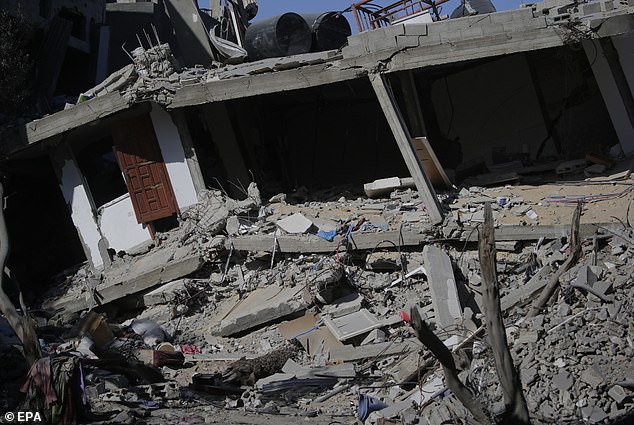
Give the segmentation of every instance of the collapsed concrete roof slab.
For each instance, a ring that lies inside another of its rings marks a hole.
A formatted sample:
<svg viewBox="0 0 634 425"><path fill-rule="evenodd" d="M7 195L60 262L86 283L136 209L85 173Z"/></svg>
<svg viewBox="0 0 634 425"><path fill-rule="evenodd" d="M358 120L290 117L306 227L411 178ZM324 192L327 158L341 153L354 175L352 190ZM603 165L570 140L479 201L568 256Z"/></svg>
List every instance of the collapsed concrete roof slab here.
<svg viewBox="0 0 634 425"><path fill-rule="evenodd" d="M26 130L27 146L47 139L70 130L78 128L85 125L127 109L131 106L131 100L116 92L115 92L83 102L69 109L61 111L37 120L25 124Z"/></svg>
<svg viewBox="0 0 634 425"><path fill-rule="evenodd" d="M201 84L187 86L176 92L174 99L168 108L173 109L241 98L302 89L360 78L366 75L366 71L354 67L348 68L342 68L335 63L314 65L288 70L253 75L232 79L213 81Z"/></svg>
<svg viewBox="0 0 634 425"><path fill-rule="evenodd" d="M250 63L207 71L205 82L185 85L176 89L174 97L166 106L171 109L303 89L366 77L370 73L390 73L431 67L561 46L580 41L584 38L607 37L631 32L634 27L634 5L619 5L613 9L587 14L582 8L573 16L566 17L547 15L538 7L513 10L422 24L396 25L365 32L349 37L348 46L342 49L342 56L333 56L331 52L322 53L316 57L301 55L276 59L284 65L280 68L274 65L268 69L265 63L260 70L257 63ZM27 146L128 108L133 101L114 93L78 105L69 110L61 111L26 125Z"/></svg>
<svg viewBox="0 0 634 425"><path fill-rule="evenodd" d="M69 313L76 312L101 306L128 296L138 294L187 275L196 271L201 268L204 262L200 255L196 253L189 253L184 249L171 248L159 250L141 257L121 269L113 269L108 272L105 280L96 290L94 299L90 291L83 292L79 297L75 292L57 299L53 299L43 305L44 309L59 310Z"/></svg>

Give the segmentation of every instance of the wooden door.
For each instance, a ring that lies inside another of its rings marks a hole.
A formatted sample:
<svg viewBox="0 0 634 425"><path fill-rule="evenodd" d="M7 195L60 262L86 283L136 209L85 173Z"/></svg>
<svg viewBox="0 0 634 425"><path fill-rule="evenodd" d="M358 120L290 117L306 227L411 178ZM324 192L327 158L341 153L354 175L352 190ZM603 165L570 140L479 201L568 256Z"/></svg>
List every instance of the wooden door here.
<svg viewBox="0 0 634 425"><path fill-rule="evenodd" d="M113 127L112 132L117 158L128 189L138 222L145 223L170 216L178 212L178 207L172 187L149 116L145 116L118 123Z"/></svg>

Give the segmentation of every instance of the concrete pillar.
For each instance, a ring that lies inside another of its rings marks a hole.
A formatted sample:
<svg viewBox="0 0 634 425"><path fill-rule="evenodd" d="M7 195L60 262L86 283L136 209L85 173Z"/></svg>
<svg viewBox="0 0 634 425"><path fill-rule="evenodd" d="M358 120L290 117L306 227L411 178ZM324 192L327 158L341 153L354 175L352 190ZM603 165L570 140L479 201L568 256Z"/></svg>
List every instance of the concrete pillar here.
<svg viewBox="0 0 634 425"><path fill-rule="evenodd" d="M622 149L626 155L634 153L634 122L631 85L629 84L625 75L633 70L629 69L624 73L623 64L626 63L628 67L632 66L629 60L619 61L609 46L615 47L618 43L612 44L610 39L602 41L594 40L586 40L582 43L596 79ZM629 42L620 42L623 46L630 45Z"/></svg>
<svg viewBox="0 0 634 425"><path fill-rule="evenodd" d="M178 129L172 120L171 116L160 106L156 104L152 104L152 109L150 115L161 153L172 185L179 209L183 209L197 203L197 194L189 167L186 161L183 145Z"/></svg>
<svg viewBox="0 0 634 425"><path fill-rule="evenodd" d="M94 269L100 269L104 267L104 261L100 253L99 244L102 237L94 213L93 203L88 191L87 186L72 152L66 144L62 143L58 147L56 151L51 154L51 160L59 182L60 187L71 214L71 218L77 230L88 261Z"/></svg>
<svg viewBox="0 0 634 425"><path fill-rule="evenodd" d="M192 178L195 190L197 194L206 188L206 186L196 151L194 145L185 114L183 110L178 109L171 111L170 115L179 132L183 147L187 164Z"/></svg>
<svg viewBox="0 0 634 425"><path fill-rule="evenodd" d="M239 186L247 187L251 180L251 176L247 167L244 157L240 148L238 138L234 129L227 105L223 102L216 102L201 106L202 115L205 121L213 142L216 144L219 154L227 172L227 179ZM233 192L233 188L225 188L231 192Z"/></svg>

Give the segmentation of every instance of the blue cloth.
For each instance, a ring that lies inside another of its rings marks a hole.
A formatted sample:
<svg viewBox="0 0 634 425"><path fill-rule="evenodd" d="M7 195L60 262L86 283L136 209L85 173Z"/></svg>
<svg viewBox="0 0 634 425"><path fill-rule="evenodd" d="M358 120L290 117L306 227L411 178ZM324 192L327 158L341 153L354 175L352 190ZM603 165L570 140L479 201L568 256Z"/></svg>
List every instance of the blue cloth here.
<svg viewBox="0 0 634 425"><path fill-rule="evenodd" d="M319 230L317 234L317 236L318 236L330 242L332 242L337 234L338 233L334 230L330 231Z"/></svg>

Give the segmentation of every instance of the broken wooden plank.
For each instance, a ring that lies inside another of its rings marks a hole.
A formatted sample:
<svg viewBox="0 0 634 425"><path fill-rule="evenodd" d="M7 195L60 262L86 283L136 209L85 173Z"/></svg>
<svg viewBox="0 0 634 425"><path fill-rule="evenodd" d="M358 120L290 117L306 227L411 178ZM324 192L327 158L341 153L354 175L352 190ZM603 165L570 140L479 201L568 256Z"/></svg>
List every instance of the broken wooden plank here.
<svg viewBox="0 0 634 425"><path fill-rule="evenodd" d="M443 212L435 192L424 170L423 165L412 144L412 138L400 112L395 99L382 74L375 74L370 76L370 80L385 116L391 129L402 156L415 183L418 191L427 208L430 219L433 224L437 224L443 221Z"/></svg>
<svg viewBox="0 0 634 425"><path fill-rule="evenodd" d="M460 401L471 413L479 424L493 424L485 413L482 404L478 401L470 390L460 381L454 359L450 351L445 345L434 333L426 322L421 318L420 314L416 308L412 308L410 314L412 319L411 324L418 338L433 354L438 359L441 364L445 378L446 383L449 388Z"/></svg>
<svg viewBox="0 0 634 425"><path fill-rule="evenodd" d="M385 242L380 246L389 249L398 246L419 246L432 239L431 226L421 226L421 231L417 233L413 232L404 232L400 234L396 231L369 233L352 233L350 246L346 247L345 241L339 244L339 235L332 243L314 235L257 235L242 236L229 238L225 245L239 251L259 251L272 252L275 240L277 240L276 252L289 253L323 253L334 252L339 245L339 251L370 250L376 248L378 244Z"/></svg>
<svg viewBox="0 0 634 425"><path fill-rule="evenodd" d="M422 162L425 171L434 187L442 189L449 188L452 186L451 182L426 137L415 137L412 141L417 154Z"/></svg>
<svg viewBox="0 0 634 425"><path fill-rule="evenodd" d="M480 233L479 250L480 265L484 289L483 296L486 326L492 350L497 373L504 398L506 413L513 424L530 424L528 410L518 372L514 366L507 340L500 304L499 283L497 277L496 266L495 236L491 203L486 203L484 209L484 224Z"/></svg>

